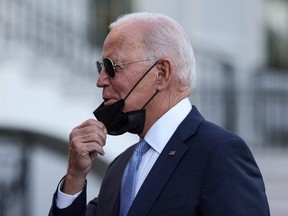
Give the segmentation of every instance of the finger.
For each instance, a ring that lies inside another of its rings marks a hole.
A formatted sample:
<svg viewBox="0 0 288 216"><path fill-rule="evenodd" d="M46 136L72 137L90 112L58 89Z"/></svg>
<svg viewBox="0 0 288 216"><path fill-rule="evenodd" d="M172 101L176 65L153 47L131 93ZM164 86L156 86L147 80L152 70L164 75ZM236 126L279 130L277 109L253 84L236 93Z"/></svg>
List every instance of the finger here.
<svg viewBox="0 0 288 216"><path fill-rule="evenodd" d="M89 120L88 120L84 122L78 126L77 126L71 131L77 131L82 129L86 129L88 130L93 128L97 128L105 133L107 133L107 129L106 128L102 122L91 119Z"/></svg>
<svg viewBox="0 0 288 216"><path fill-rule="evenodd" d="M84 142L89 142L94 140L100 142L104 145L106 142L107 133L106 133L94 125L95 126L89 126L80 129L76 128L73 129L70 134L70 140L81 138L79 139Z"/></svg>
<svg viewBox="0 0 288 216"><path fill-rule="evenodd" d="M89 151L90 157L92 153L92 156L95 156L94 154L96 153L94 152L101 154L99 155L104 155L105 153L104 149L102 148L104 147L95 142L89 142L91 143L86 143L86 146L88 153Z"/></svg>
<svg viewBox="0 0 288 216"><path fill-rule="evenodd" d="M95 161L97 157L98 153L97 151L92 151L94 152L90 152L89 154L92 161Z"/></svg>
<svg viewBox="0 0 288 216"><path fill-rule="evenodd" d="M93 132L95 133L83 134L80 136L78 136L78 140L83 143L95 142L100 145L103 146L106 144L106 134L100 133L99 133Z"/></svg>
<svg viewBox="0 0 288 216"><path fill-rule="evenodd" d="M85 127L94 125L99 127L101 130L105 131L106 129L105 125L101 122L94 119L89 119L85 121L76 127L76 128L80 129L78 128L83 128Z"/></svg>
<svg viewBox="0 0 288 216"><path fill-rule="evenodd" d="M71 148L73 152L78 152L79 155L86 155L90 153L90 152L97 151L99 154L104 155L105 153L103 149L104 144L105 146L106 139L104 139L100 136L98 136L94 134L90 134L80 137L75 137L71 140L70 141L70 148Z"/></svg>

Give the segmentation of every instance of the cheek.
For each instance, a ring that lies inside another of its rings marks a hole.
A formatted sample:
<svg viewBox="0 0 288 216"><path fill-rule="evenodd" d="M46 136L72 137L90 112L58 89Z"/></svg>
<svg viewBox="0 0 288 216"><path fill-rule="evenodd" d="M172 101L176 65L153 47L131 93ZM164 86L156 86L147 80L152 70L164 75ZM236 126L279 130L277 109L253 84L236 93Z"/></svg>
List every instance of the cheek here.
<svg viewBox="0 0 288 216"><path fill-rule="evenodd" d="M111 82L112 86L114 92L118 94L119 97L124 99L127 95L131 89L130 84L129 86L129 82L127 82L127 79L116 79Z"/></svg>

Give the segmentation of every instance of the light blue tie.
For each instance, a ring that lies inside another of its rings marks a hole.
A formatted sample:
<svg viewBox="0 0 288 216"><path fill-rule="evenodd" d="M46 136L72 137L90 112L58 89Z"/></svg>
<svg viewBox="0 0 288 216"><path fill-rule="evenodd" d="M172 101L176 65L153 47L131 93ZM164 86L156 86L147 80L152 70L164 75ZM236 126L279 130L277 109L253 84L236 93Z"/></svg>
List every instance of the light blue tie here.
<svg viewBox="0 0 288 216"><path fill-rule="evenodd" d="M132 204L134 198L136 173L139 165L141 161L143 155L147 152L150 147L148 143L143 139L141 139L136 146L133 154L130 160L126 166L122 179L121 190L121 196L120 211L119 216L126 216Z"/></svg>

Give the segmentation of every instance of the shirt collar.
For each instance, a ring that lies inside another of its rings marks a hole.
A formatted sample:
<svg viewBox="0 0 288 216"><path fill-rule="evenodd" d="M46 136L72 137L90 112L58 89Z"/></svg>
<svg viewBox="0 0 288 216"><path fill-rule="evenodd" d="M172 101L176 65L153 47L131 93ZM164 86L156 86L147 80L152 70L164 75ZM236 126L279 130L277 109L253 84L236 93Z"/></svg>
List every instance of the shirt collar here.
<svg viewBox="0 0 288 216"><path fill-rule="evenodd" d="M192 107L190 103L188 98L185 98L169 110L159 119L154 123L147 133L144 138L151 147L160 154L169 140L172 136L180 124L188 114L191 111Z"/></svg>

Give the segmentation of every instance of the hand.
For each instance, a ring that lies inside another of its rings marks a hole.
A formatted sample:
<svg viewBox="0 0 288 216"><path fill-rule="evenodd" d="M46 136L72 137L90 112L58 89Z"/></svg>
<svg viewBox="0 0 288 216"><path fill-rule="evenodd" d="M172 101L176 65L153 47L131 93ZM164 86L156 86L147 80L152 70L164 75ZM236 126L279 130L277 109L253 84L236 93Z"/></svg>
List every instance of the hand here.
<svg viewBox="0 0 288 216"><path fill-rule="evenodd" d="M62 190L64 193L71 194L75 194L80 191L81 191L84 185L86 177L90 170L92 166L93 162L96 158L98 154L104 155L103 147L106 143L106 139L107 131L103 123L92 119L91 119L84 122L80 125L74 128L70 134L69 149L68 164L68 168L64 183Z"/></svg>

